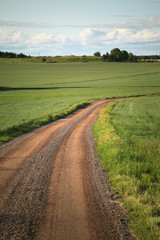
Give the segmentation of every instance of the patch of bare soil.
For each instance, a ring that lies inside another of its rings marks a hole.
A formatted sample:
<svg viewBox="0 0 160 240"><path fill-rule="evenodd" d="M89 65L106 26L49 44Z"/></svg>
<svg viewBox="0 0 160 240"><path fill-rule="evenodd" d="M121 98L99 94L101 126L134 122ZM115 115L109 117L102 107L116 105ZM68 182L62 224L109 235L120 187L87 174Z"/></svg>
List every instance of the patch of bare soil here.
<svg viewBox="0 0 160 240"><path fill-rule="evenodd" d="M126 239L130 240L135 239L128 229L127 220L127 215L123 208L116 201L116 196L113 195L112 191L107 182L107 174L100 165L95 150L95 144L92 132L92 125L102 107L116 100L105 100L96 102L68 117L46 126L12 141L0 147L0 185L1 189L0 204L0 239L14 239L18 240L22 239L49 240L90 240L111 240Z"/></svg>

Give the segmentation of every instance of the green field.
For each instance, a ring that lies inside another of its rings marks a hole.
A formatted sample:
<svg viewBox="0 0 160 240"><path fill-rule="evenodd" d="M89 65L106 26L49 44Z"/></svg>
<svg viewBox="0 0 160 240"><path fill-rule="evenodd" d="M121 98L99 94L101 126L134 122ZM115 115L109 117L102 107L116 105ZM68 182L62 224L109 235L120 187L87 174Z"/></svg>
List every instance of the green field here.
<svg viewBox="0 0 160 240"><path fill-rule="evenodd" d="M124 205L130 213L130 223L136 234L140 240L156 240L160 239L160 96L154 96L150 97L142 97L122 100L102 110L100 117L94 126L94 132L98 143L97 150L101 159L102 164L109 172L110 181L118 192Z"/></svg>
<svg viewBox="0 0 160 240"><path fill-rule="evenodd" d="M69 63L18 63L0 62L0 144L22 133L49 122L64 116L72 112L90 101L101 99L112 98L138 96L146 95L143 97L132 98L123 100L102 110L100 117L94 126L94 133L96 137L98 146L97 150L100 156L103 166L109 170L109 176L113 186L122 198L121 200L130 213L130 221L131 225L140 240L155 240L159 239L160 217L160 204L159 200L160 188L160 110L160 63L107 63L97 62Z"/></svg>
<svg viewBox="0 0 160 240"><path fill-rule="evenodd" d="M71 105L82 101L98 99L137 95L160 93L160 63L151 64L125 63L58 63L54 64L42 63L17 63L13 64L9 63L0 63L0 120L0 131L11 127L14 125L19 125L44 116L64 109Z"/></svg>

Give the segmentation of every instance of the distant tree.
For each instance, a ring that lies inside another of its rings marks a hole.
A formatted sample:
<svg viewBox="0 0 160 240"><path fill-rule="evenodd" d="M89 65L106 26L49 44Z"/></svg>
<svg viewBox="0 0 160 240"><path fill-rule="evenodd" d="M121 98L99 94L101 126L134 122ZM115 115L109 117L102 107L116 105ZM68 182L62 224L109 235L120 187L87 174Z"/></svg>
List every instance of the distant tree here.
<svg viewBox="0 0 160 240"><path fill-rule="evenodd" d="M19 58L23 58L27 57L25 54L21 53L16 56Z"/></svg>
<svg viewBox="0 0 160 240"><path fill-rule="evenodd" d="M110 60L109 59L109 55L110 56L108 52L106 52L106 59Z"/></svg>
<svg viewBox="0 0 160 240"><path fill-rule="evenodd" d="M118 55L119 52L120 54L120 49L119 48L115 48L111 50L110 55Z"/></svg>
<svg viewBox="0 0 160 240"><path fill-rule="evenodd" d="M120 56L120 52L121 52L119 48L115 48L111 50L110 55L110 60L113 61L118 61L118 60Z"/></svg>
<svg viewBox="0 0 160 240"><path fill-rule="evenodd" d="M46 58L44 57L42 57L42 62L46 62Z"/></svg>
<svg viewBox="0 0 160 240"><path fill-rule="evenodd" d="M98 51L99 52L95 52L94 55L94 56L99 57L101 57L101 53Z"/></svg>
<svg viewBox="0 0 160 240"><path fill-rule="evenodd" d="M137 62L137 56L133 55L132 63L133 62Z"/></svg>
<svg viewBox="0 0 160 240"><path fill-rule="evenodd" d="M121 62L123 62L128 61L129 55L127 51L125 50L121 51L119 48L115 48L111 50L109 58L110 61Z"/></svg>
<svg viewBox="0 0 160 240"><path fill-rule="evenodd" d="M133 53L130 52L128 55L128 61L131 62L133 61Z"/></svg>
<svg viewBox="0 0 160 240"><path fill-rule="evenodd" d="M102 57L102 61L109 61L109 58L110 56L108 52L105 53L107 54L103 54Z"/></svg>
<svg viewBox="0 0 160 240"><path fill-rule="evenodd" d="M122 62L127 61L128 61L129 54L128 53L126 50L122 50L124 51L121 51L121 61L124 61Z"/></svg>
<svg viewBox="0 0 160 240"><path fill-rule="evenodd" d="M102 61L106 61L107 57L106 59L106 54L103 54L102 57Z"/></svg>
<svg viewBox="0 0 160 240"><path fill-rule="evenodd" d="M0 57L5 58L19 58L28 57L28 56L22 53L18 54L11 52L0 52Z"/></svg>

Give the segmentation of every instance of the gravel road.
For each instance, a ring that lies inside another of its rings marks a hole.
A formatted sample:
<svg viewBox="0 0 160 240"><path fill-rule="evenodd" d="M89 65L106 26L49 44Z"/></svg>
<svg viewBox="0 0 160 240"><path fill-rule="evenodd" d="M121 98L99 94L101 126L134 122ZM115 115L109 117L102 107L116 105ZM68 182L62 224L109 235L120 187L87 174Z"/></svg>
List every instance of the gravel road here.
<svg viewBox="0 0 160 240"><path fill-rule="evenodd" d="M136 239L129 230L127 223L127 214L117 201L118 196L114 194L107 181L107 172L100 166L98 158L95 151L95 143L92 132L92 124L96 119L101 108L116 100L102 100L92 104L63 119L47 125L29 133L19 137L8 143L3 144L0 148L0 239L7 240L25 240L29 239L40 240L126 240Z"/></svg>

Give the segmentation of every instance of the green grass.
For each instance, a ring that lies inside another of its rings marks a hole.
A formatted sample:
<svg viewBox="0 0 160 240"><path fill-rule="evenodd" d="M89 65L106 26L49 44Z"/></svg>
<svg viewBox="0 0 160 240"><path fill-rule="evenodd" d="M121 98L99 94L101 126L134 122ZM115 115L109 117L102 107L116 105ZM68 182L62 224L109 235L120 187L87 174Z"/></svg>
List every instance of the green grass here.
<svg viewBox="0 0 160 240"><path fill-rule="evenodd" d="M94 132L97 142L97 150L104 168L108 169L109 174L109 178L116 191L118 191L124 205L130 213L129 217L131 226L134 231L140 240L156 240L160 239L160 133L160 96L154 96L152 97L145 97L122 100L114 104L110 105L102 110L99 118L94 126Z"/></svg>
<svg viewBox="0 0 160 240"><path fill-rule="evenodd" d="M110 98L160 93L160 64L158 63L153 64L147 63L96 63L58 63L54 64L40 63L33 63L0 63L0 73L1 71L0 81L0 136L3 131L3 141L4 139L4 131L9 133L9 129L28 124L32 121L39 121L39 118L43 118L48 114L54 114L76 104L97 99Z"/></svg>

